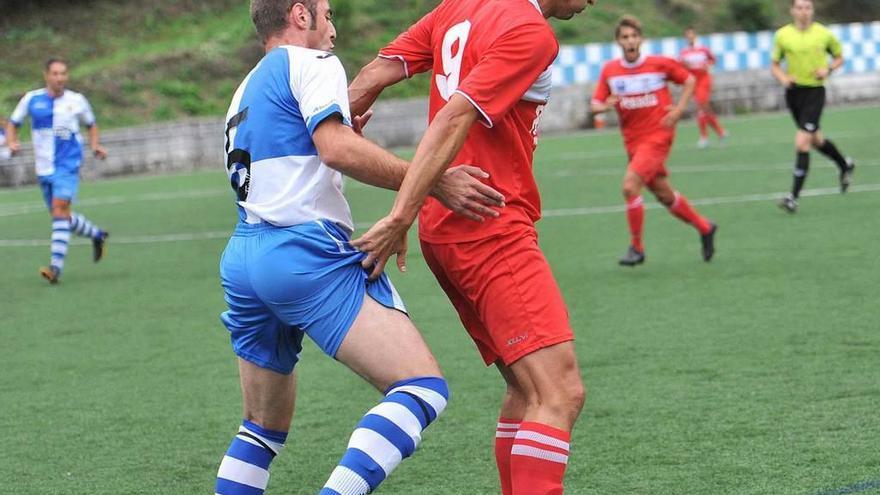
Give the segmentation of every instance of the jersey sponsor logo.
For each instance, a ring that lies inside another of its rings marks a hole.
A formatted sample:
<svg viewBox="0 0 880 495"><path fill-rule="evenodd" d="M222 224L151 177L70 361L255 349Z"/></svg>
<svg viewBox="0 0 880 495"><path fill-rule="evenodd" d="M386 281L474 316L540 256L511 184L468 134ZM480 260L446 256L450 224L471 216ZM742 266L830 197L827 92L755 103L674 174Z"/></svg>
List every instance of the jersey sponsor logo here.
<svg viewBox="0 0 880 495"><path fill-rule="evenodd" d="M622 96L631 96L654 92L663 89L666 84L666 76L662 73L642 73L609 77L609 86L614 94Z"/></svg>
<svg viewBox="0 0 880 495"><path fill-rule="evenodd" d="M62 127L53 127L53 136L62 140L70 140L75 132L70 129Z"/></svg>
<svg viewBox="0 0 880 495"><path fill-rule="evenodd" d="M620 103L621 108L627 110L634 110L656 106L660 103L655 93L650 93L644 95L633 97L625 97L621 98Z"/></svg>
<svg viewBox="0 0 880 495"><path fill-rule="evenodd" d="M702 68L706 66L708 61L708 58L705 53L701 52L695 52L683 55L683 61L688 67L693 68Z"/></svg>
<svg viewBox="0 0 880 495"><path fill-rule="evenodd" d="M441 51L441 55L444 75L436 74L435 81L440 95L443 99L448 101L458 88L460 82L461 72L461 68L465 47L469 37L471 26L470 21L466 20L451 27L446 33L443 40Z"/></svg>

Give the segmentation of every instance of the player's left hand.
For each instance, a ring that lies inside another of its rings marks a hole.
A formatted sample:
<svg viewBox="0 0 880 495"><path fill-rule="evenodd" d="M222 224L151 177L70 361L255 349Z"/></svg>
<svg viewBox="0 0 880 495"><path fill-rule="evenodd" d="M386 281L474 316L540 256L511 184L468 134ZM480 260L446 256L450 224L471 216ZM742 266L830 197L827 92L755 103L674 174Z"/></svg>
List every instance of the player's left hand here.
<svg viewBox="0 0 880 495"><path fill-rule="evenodd" d="M677 106L672 105L667 108L667 114L663 118L661 122L664 126L669 128L674 127L681 118L683 110Z"/></svg>
<svg viewBox="0 0 880 495"><path fill-rule="evenodd" d="M92 149L95 158L102 160L106 159L108 154L106 149L102 146L99 145Z"/></svg>
<svg viewBox="0 0 880 495"><path fill-rule="evenodd" d="M390 216L386 216L380 220L364 234L350 243L353 247L367 254L361 264L364 269L371 270L369 280L376 280L383 272L388 260L392 255L396 255L398 269L402 272L406 272L407 234L410 224L397 220Z"/></svg>
<svg viewBox="0 0 880 495"><path fill-rule="evenodd" d="M372 109L368 109L364 114L353 117L352 122L352 128L358 135L363 136L363 130L373 115Z"/></svg>
<svg viewBox="0 0 880 495"><path fill-rule="evenodd" d="M820 68L815 71L815 76L820 80L824 80L830 75L831 71L826 67L822 67L824 68Z"/></svg>
<svg viewBox="0 0 880 495"><path fill-rule="evenodd" d="M461 165L447 169L430 194L441 202L444 206L457 214L478 222L482 222L487 218L496 218L501 215L495 208L504 208L504 196L493 188L483 183L478 179L489 179L489 174L477 167L469 165Z"/></svg>

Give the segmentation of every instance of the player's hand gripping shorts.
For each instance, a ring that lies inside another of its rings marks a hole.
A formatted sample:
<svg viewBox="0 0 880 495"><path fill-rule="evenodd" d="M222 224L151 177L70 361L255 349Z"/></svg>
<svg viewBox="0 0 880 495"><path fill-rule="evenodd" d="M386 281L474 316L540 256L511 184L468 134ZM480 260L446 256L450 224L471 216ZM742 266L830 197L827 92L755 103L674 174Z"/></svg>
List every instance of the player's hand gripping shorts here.
<svg viewBox="0 0 880 495"><path fill-rule="evenodd" d="M536 231L529 226L500 235L471 242L448 244L433 244L422 241L421 246L426 261L457 311L463 324L475 343L487 366L500 360L506 365L510 365L527 354L574 338L563 298L546 259L538 246Z"/></svg>
<svg viewBox="0 0 880 495"><path fill-rule="evenodd" d="M366 255L350 246L348 234L334 223L327 221L316 221L289 227L278 227L267 224L239 224L224 251L220 265L221 279L229 309L220 318L230 332L234 352L241 358L259 366L284 374L291 373L299 358L303 334L307 334L327 355L334 357L360 310L366 293L384 306L405 312L404 304L385 273L375 282L368 281L368 273L360 264Z"/></svg>

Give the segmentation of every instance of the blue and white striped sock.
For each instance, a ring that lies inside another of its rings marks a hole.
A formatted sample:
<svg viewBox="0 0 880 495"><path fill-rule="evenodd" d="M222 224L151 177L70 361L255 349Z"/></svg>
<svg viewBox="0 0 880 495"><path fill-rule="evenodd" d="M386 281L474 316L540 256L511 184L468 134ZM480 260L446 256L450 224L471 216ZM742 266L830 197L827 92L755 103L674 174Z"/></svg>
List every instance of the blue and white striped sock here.
<svg viewBox="0 0 880 495"><path fill-rule="evenodd" d="M389 388L383 401L367 413L358 424L350 439L347 451L318 495L364 495L374 491L402 460L412 455L421 440L421 432L442 413L446 406L449 396L447 384L442 377L419 377L396 383Z"/></svg>
<svg viewBox="0 0 880 495"><path fill-rule="evenodd" d="M267 486L269 478L269 467L273 459L282 449L287 437L287 432L278 432L265 429L249 421L244 420L225 455L218 472L215 490L215 495L262 495Z"/></svg>
<svg viewBox="0 0 880 495"><path fill-rule="evenodd" d="M100 236L102 230L97 227L85 217L83 215L76 213L72 213L70 221L70 227L73 233L82 237L88 237L94 239Z"/></svg>
<svg viewBox="0 0 880 495"><path fill-rule="evenodd" d="M65 217L53 217L51 243L50 247L51 253L51 266L56 267L59 272L63 270L65 258L68 250L68 246L70 239L70 219Z"/></svg>

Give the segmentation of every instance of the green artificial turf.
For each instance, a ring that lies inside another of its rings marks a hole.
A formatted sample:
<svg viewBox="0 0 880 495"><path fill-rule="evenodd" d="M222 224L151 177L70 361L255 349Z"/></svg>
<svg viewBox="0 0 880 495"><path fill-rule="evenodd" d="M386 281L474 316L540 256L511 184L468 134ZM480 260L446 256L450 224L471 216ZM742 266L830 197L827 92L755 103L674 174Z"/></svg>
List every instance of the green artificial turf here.
<svg viewBox="0 0 880 495"><path fill-rule="evenodd" d="M731 139L699 151L695 127L684 123L669 165L672 183L720 227L715 261L701 262L697 233L659 208L646 212L646 264L631 270L616 265L629 240L619 190L626 159L616 131L542 138L535 165L547 217L539 223L540 239L569 305L583 377L590 393L573 437L566 493L574 495L659 494L712 494L823 495L880 493L880 315L877 207L880 203L880 161L877 157L877 106L829 110L822 124L829 137L859 161L852 192L838 195L836 168L815 152L807 188L820 194L803 198L796 216L777 209L774 199L790 187L794 127L785 113L726 119ZM217 270L219 255L237 218L223 169L186 175L134 178L82 184L78 211L113 231L106 260L93 266L89 244L73 244L61 285L50 288L36 273L48 259L49 220L36 187L0 192L0 254L4 261L0 284L0 397L0 494L211 494L217 466L241 418L236 363L218 315L225 308ZM426 432L420 450L394 473L379 494L498 494L492 449L495 420L503 389L498 373L485 367L412 242L408 274L390 274L443 368L454 394L446 414ZM351 428L380 395L309 343L303 353L294 426L286 449L273 464L269 494L316 494L344 450ZM392 194L349 182L348 192L360 230L389 210Z"/></svg>

